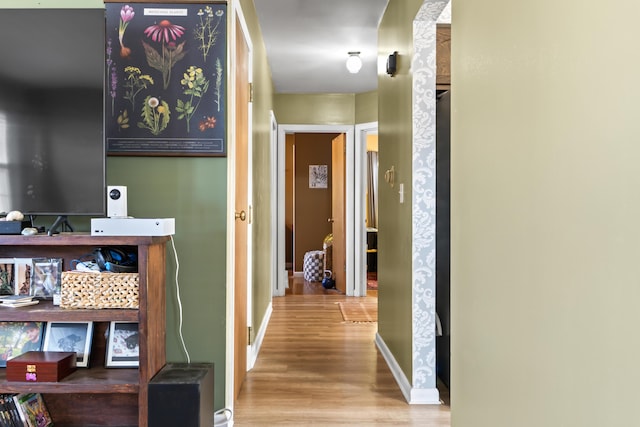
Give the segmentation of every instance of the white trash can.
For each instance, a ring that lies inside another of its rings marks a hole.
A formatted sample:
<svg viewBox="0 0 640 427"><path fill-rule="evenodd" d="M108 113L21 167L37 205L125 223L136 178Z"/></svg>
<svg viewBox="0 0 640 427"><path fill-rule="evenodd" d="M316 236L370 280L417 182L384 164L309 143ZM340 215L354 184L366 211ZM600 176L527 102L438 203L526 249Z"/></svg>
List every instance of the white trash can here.
<svg viewBox="0 0 640 427"><path fill-rule="evenodd" d="M227 427L232 418L232 412L231 410L227 408L222 408L224 409L219 410L214 413L214 427Z"/></svg>

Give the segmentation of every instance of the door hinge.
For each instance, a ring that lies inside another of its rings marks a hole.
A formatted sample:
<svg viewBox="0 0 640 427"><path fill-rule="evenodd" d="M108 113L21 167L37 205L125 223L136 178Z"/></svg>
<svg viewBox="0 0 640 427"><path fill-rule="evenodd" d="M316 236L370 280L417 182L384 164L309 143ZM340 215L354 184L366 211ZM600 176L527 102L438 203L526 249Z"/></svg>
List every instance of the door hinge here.
<svg viewBox="0 0 640 427"><path fill-rule="evenodd" d="M254 83L250 82L248 84L248 91L249 101L250 103L253 102L253 84Z"/></svg>
<svg viewBox="0 0 640 427"><path fill-rule="evenodd" d="M253 327L249 326L247 328L248 333L247 336L247 345L251 345L252 343L252 328Z"/></svg>

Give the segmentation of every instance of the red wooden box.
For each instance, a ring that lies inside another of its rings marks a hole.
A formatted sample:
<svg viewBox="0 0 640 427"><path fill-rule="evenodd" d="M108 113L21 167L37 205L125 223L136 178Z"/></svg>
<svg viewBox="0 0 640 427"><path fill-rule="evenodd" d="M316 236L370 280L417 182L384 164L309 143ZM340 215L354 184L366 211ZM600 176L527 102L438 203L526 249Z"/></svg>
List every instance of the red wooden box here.
<svg viewBox="0 0 640 427"><path fill-rule="evenodd" d="M55 382L59 381L76 370L76 352L38 351L29 351L7 361L6 368L6 377L7 381L33 382Z"/></svg>

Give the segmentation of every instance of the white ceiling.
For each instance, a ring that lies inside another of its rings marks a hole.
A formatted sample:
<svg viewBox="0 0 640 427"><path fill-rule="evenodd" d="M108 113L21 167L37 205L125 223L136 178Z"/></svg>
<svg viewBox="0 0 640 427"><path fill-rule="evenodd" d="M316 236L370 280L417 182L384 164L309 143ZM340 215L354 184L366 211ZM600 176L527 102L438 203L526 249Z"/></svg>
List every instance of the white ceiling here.
<svg viewBox="0 0 640 427"><path fill-rule="evenodd" d="M377 27L389 0L254 0L271 70L276 93L360 93L377 89ZM345 66L349 51L359 51L364 65L358 74L350 74Z"/></svg>

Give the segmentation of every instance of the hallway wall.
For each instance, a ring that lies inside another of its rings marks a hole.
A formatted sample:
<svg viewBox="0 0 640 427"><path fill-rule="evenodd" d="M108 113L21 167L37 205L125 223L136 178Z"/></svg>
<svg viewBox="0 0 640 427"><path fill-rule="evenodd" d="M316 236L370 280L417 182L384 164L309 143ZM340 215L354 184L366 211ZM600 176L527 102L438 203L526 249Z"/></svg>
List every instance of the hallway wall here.
<svg viewBox="0 0 640 427"><path fill-rule="evenodd" d="M454 0L452 23L452 153L452 425L459 427L529 427L552 426L583 427L622 427L639 425L638 384L640 380L639 299L640 190L638 184L640 157L638 106L640 95L640 56L636 55L639 32L640 3L616 0L600 5L578 1L541 0L534 2Z"/></svg>

